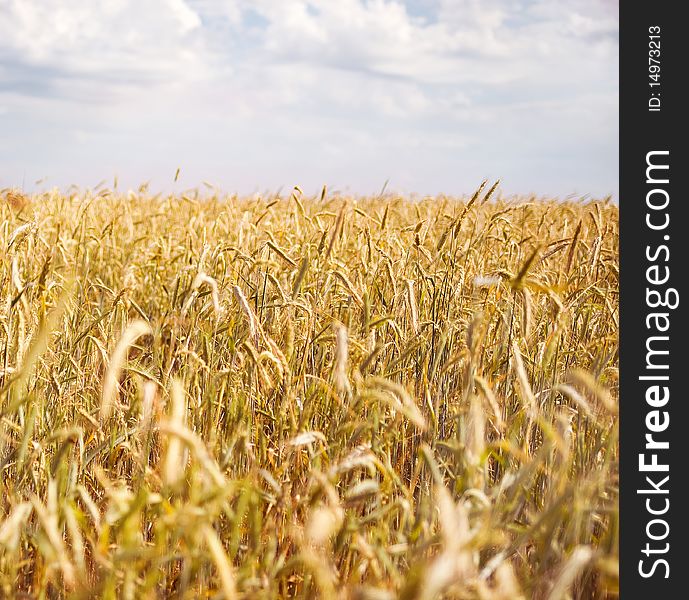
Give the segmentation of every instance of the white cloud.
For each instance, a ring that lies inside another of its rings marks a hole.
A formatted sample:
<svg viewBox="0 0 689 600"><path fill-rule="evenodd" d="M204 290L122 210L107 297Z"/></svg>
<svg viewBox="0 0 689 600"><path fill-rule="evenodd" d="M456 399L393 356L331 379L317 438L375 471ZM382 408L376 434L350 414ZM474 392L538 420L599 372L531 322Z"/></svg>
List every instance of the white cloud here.
<svg viewBox="0 0 689 600"><path fill-rule="evenodd" d="M43 80L48 91L52 89L50 84L82 79L99 84L146 85L152 81L162 81L197 73L205 68L200 53L202 44L199 36L194 36L202 24L198 16L183 0L103 0L96 2L85 0L4 0L0 5L0 57L11 66L8 78Z"/></svg>
<svg viewBox="0 0 689 600"><path fill-rule="evenodd" d="M617 175L617 3L603 0L410 0L409 4L387 0L103 0L0 0L0 104L6 108L0 119L9 135L24 136L19 153L0 155L9 166L50 171L55 180L79 178L79 169L169 170L181 160L190 165L185 172L216 180L229 188L289 184L289 172L304 174L318 187L320 178L333 176L361 191L391 175L410 190L459 192L490 173L518 186L564 194L573 188L600 193L615 191ZM41 126L74 140L77 147L71 154L57 151L59 136L32 153L29 140L41 140Z"/></svg>

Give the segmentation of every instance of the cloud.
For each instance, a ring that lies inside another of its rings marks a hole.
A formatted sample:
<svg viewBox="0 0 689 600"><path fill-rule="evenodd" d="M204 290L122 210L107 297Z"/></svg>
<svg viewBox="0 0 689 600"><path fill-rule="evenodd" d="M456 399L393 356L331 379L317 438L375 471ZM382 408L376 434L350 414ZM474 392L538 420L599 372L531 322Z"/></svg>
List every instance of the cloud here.
<svg viewBox="0 0 689 600"><path fill-rule="evenodd" d="M12 155L0 153L7 165L51 172L56 180L79 177L80 170L174 171L176 163L185 160L187 174L215 180L231 188L287 184L293 172L319 186L329 176L364 192L390 175L408 190L459 192L490 173L521 187L563 194L575 188L603 194L617 189L617 3L603 0L410 0L406 2L386 0L102 0L0 0L0 120L5 130L25 137ZM41 127L60 133L35 151ZM75 143L69 154L57 149L64 139Z"/></svg>
<svg viewBox="0 0 689 600"><path fill-rule="evenodd" d="M132 0L104 0L97 2L85 0L3 0L0 5L0 58L5 67L0 73L0 84L6 89L12 86L23 89L27 94L43 94L66 93L75 82L88 81L93 89L99 85L132 87L182 78L205 71L201 51L201 22L198 15L182 0L149 0L143 3Z"/></svg>

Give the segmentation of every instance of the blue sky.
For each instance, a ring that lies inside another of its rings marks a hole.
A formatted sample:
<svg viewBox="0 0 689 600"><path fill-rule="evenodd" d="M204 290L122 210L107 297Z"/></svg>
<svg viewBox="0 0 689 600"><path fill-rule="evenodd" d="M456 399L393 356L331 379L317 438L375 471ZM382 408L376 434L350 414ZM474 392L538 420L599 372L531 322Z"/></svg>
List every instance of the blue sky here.
<svg viewBox="0 0 689 600"><path fill-rule="evenodd" d="M22 186L29 191L73 184L88 187L117 176L122 189L150 181L151 190L176 191L209 182L226 191L244 193L300 187L313 194L323 186L351 193L377 193L387 179L388 189L421 194L460 194L471 191L483 178L501 178L503 194L618 196L618 6L616 0L313 0L0 0L0 187ZM178 166L182 169L178 183L172 183Z"/></svg>

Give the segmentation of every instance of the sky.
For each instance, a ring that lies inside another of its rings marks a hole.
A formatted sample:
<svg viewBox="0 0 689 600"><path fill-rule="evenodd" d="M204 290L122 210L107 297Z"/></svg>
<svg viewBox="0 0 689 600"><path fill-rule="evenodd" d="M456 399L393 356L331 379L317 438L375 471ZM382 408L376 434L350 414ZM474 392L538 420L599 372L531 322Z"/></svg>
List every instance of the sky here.
<svg viewBox="0 0 689 600"><path fill-rule="evenodd" d="M618 196L618 0L78 0L0 0L0 187L21 187L28 192L75 184L85 188L117 179L121 190L149 181L151 191L177 192L207 182L224 191L244 194L300 188L315 194L324 186L344 193L377 194L387 181L387 190L424 195L470 193L484 178L501 180L502 194Z"/></svg>

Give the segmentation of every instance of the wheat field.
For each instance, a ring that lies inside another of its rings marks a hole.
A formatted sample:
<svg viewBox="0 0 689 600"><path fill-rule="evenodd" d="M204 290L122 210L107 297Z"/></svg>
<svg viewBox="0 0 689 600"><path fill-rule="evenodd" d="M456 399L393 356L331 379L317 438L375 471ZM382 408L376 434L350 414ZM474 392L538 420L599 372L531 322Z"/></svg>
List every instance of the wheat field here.
<svg viewBox="0 0 689 600"><path fill-rule="evenodd" d="M618 206L606 200L563 201L501 197L486 184L464 198L345 197L326 193L307 198L297 187L291 194L240 197L198 192L175 196L109 190L50 192L28 196L7 189L0 196L0 598L236 598L543 600L618 597Z"/></svg>

